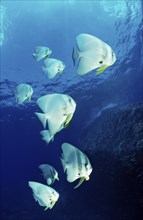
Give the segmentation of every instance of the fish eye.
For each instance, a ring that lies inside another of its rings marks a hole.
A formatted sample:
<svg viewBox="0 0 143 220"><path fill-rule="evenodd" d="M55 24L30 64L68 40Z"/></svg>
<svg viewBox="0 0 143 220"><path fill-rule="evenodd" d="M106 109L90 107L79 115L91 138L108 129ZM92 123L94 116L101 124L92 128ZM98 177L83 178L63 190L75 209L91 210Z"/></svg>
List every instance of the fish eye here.
<svg viewBox="0 0 143 220"><path fill-rule="evenodd" d="M70 97L69 100L70 104L72 101Z"/></svg>
<svg viewBox="0 0 143 220"><path fill-rule="evenodd" d="M103 63L102 59L100 62L99 60L99 64L102 64Z"/></svg>

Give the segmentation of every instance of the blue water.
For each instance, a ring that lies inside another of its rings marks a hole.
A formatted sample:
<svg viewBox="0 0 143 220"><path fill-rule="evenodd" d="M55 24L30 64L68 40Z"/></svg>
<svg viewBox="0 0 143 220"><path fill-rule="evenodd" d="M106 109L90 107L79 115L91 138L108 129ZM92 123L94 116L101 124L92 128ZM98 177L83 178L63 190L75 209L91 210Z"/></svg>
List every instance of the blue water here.
<svg viewBox="0 0 143 220"><path fill-rule="evenodd" d="M0 39L1 61L1 71L0 75L1 85L1 97L0 101L1 115L1 150L0 154L1 170L1 220L42 220L46 219L53 220L63 220L67 219L72 220L80 219L99 220L130 220L122 217L122 212L117 217L112 208L105 202L103 205L108 212L102 213L100 208L98 199L93 202L90 182L84 183L78 191L73 190L74 184L69 184L65 179L60 162L61 146L62 142L68 142L78 147L82 130L86 127L107 108L122 106L137 103L143 101L143 44L142 40L143 32L143 8L142 1L138 0L130 1L132 0L109 1L105 0L95 1L54 1L1 1ZM35 103L38 98L43 95L54 92L59 93L65 93L71 95L77 103L77 108L71 123L69 127L56 134L55 140L48 145L42 141L39 133L41 129L41 125L34 114L34 112L39 110ZM72 61L72 49L75 42L75 37L81 33L88 33L96 36L110 45L116 53L117 59L116 63L100 75L96 75L94 71L82 77L78 76ZM53 186L60 193L60 197L53 209L45 212L33 199L31 190L28 186L28 180L38 181L44 183L43 179L37 166L42 163L48 163L52 165L59 171L60 181ZM66 65L64 72L50 81L43 73L41 69L42 62L36 63L32 56L34 47L38 45L43 45L47 46L53 50L52 56L63 61ZM16 86L21 83L28 83L33 86L34 92L31 103L25 102L22 106L17 105L14 95ZM89 214L89 218L85 218L81 211L86 209ZM72 200L73 193L78 197L76 201Z"/></svg>

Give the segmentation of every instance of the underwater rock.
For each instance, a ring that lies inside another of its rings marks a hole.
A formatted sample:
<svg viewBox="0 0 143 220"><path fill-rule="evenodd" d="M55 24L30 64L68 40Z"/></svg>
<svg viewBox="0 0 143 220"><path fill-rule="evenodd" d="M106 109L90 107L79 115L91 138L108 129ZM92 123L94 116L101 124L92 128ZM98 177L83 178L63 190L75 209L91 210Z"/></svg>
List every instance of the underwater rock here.
<svg viewBox="0 0 143 220"><path fill-rule="evenodd" d="M91 124L85 129L84 129L80 138L80 144L83 151L87 152L94 168L93 173L91 177L92 183L90 190L93 190L92 199L97 205L96 208L103 218L107 219L122 219L127 220L142 219L143 215L143 103L139 103L131 106L110 108L105 111Z"/></svg>

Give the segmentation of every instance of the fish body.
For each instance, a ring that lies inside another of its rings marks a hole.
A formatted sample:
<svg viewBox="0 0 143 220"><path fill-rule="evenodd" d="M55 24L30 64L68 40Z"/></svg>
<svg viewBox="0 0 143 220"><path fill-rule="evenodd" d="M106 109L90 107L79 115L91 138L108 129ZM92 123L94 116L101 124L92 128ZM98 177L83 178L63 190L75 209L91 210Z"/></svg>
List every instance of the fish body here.
<svg viewBox="0 0 143 220"><path fill-rule="evenodd" d="M46 58L44 62L45 66L42 67L43 72L47 75L49 79L53 79L57 74L61 74L65 68L65 64L61 61L56 59L50 58Z"/></svg>
<svg viewBox="0 0 143 220"><path fill-rule="evenodd" d="M37 104L39 107L43 112L44 113L35 113L41 122L43 126L46 131L41 133L41 134L46 141L48 142L52 139L53 139L55 134L63 129L68 124L69 124L72 118L76 108L76 104L75 102L70 96L63 94L53 93L55 94L51 94L40 97L37 101ZM48 130L45 129L48 127Z"/></svg>
<svg viewBox="0 0 143 220"><path fill-rule="evenodd" d="M67 177L67 181L69 182L73 182L78 179L80 178L80 182L79 183L75 188L79 187L82 183L85 180L89 180L89 177L92 171L92 167L90 162L87 156L81 151L79 149L68 143L63 143L62 145L62 149L63 153L62 154L61 160L63 167L65 173L66 171Z"/></svg>
<svg viewBox="0 0 143 220"><path fill-rule="evenodd" d="M87 34L79 34L76 38L76 47L73 48L73 52L72 56L74 64L74 66L77 62L77 73L80 75L84 75L88 73L93 70L97 69L96 72L98 74L102 73L108 67L114 64L116 60L116 56L111 47L107 44L98 38L94 36Z"/></svg>
<svg viewBox="0 0 143 220"><path fill-rule="evenodd" d="M59 180L58 175L58 173L54 167L53 167L48 164L42 164L40 165L39 166L40 170L41 170L43 175L46 180L48 185L50 185L54 183L56 181L54 180Z"/></svg>
<svg viewBox="0 0 143 220"><path fill-rule="evenodd" d="M33 196L35 200L36 201L38 202L40 206L44 206L45 208L45 210L53 208L53 207L57 201L59 197L59 193L51 187L48 186L37 182L31 181L29 181L28 184L30 188L31 188L33 192Z"/></svg>
<svg viewBox="0 0 143 220"><path fill-rule="evenodd" d="M16 100L18 104L22 104L27 98L30 102L31 98L31 97L33 93L33 88L28 84L21 84L17 86L16 89L16 95L15 93Z"/></svg>
<svg viewBox="0 0 143 220"><path fill-rule="evenodd" d="M35 53L33 53L33 56L34 58L37 62L46 57L49 57L52 52L53 51L49 48L44 46L36 46L35 49Z"/></svg>

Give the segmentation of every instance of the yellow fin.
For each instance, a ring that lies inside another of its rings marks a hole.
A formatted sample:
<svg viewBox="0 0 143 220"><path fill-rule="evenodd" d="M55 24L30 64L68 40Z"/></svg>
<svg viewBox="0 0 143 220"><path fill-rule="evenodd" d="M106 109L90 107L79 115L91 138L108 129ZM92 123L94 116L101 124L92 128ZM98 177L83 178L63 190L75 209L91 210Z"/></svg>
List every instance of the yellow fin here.
<svg viewBox="0 0 143 220"><path fill-rule="evenodd" d="M30 95L27 97L29 102L31 101L31 95Z"/></svg>
<svg viewBox="0 0 143 220"><path fill-rule="evenodd" d="M101 67L97 69L96 74L99 74L106 70L106 69L108 66L109 65L105 65L101 66Z"/></svg>
<svg viewBox="0 0 143 220"><path fill-rule="evenodd" d="M68 127L73 115L74 114L69 114L66 119L66 120L64 124L64 128L67 128Z"/></svg>
<svg viewBox="0 0 143 220"><path fill-rule="evenodd" d="M74 188L74 189L79 187L81 185L85 179L85 177L81 177L79 182Z"/></svg>

